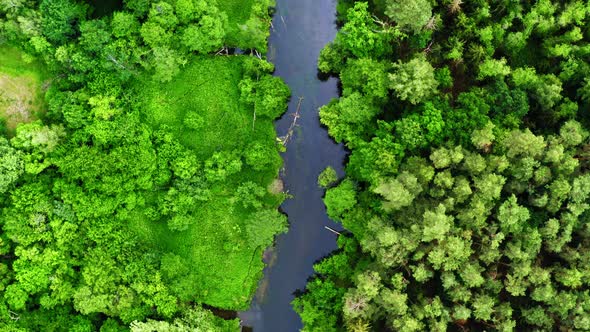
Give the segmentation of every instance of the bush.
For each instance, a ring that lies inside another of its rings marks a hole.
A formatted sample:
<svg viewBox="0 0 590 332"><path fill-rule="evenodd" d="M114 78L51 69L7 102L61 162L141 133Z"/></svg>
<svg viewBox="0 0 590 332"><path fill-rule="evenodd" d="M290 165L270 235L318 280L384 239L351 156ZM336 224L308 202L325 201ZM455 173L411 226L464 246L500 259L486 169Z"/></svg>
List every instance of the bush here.
<svg viewBox="0 0 590 332"><path fill-rule="evenodd" d="M323 188L327 188L330 187L338 181L338 176L335 169L333 167L329 166L323 170L318 177L317 181L319 186Z"/></svg>

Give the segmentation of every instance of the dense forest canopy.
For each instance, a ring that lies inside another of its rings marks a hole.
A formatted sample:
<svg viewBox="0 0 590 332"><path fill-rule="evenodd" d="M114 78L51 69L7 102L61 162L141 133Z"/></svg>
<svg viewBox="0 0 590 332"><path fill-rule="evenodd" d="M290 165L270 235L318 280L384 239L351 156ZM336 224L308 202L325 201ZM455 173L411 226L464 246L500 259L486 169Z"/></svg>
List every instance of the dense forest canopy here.
<svg viewBox="0 0 590 332"><path fill-rule="evenodd" d="M588 134L590 7L587 1L541 1L376 0L368 2L343 0L338 3L342 28L335 40L323 50L317 65L322 72L340 76L343 97L320 109L321 120L336 141L345 143L351 151L346 177L326 191L325 202L330 217L341 222L352 233L339 239L340 250L316 265L317 277L308 283L306 292L293 302L304 321L304 331L590 331L590 252ZM319 183L325 184L327 175L323 173Z"/></svg>
<svg viewBox="0 0 590 332"><path fill-rule="evenodd" d="M247 308L263 269L262 252L287 226L286 217L276 210L286 196L277 181L282 145L271 123L285 111L290 92L261 55L266 52L273 0L142 0L110 1L54 0L0 0L0 331L224 331L240 329L238 320L217 318L208 308L239 310ZM344 143L351 151L343 180L332 167L319 174L318 185L327 189L324 201L330 217L342 223L350 232L339 237L339 250L316 265L317 275L293 304L308 331L590 331L590 136L589 105L590 7L587 1L433 0L339 0L340 34L319 54L318 70L341 79L342 96L319 109L321 121L335 141ZM251 50L244 55L232 55L235 48Z"/></svg>
<svg viewBox="0 0 590 332"><path fill-rule="evenodd" d="M229 1L201 0L131 0L120 2L61 0L22 1L2 0L0 4L0 81L31 78L30 94L45 96L31 108L25 104L17 108L32 115L3 127L0 143L0 276L0 330L5 331L225 331L238 329L238 321L219 319L201 305L233 310L247 308L262 272L262 251L272 243L275 234L286 231L286 218L276 210L285 196L274 182L282 162L272 120L285 111L290 91L280 79L272 77L273 66L258 56L232 56L230 48L252 49L254 54L264 53L269 32L271 0ZM0 103L0 117L7 121L6 113L20 104L15 92Z"/></svg>

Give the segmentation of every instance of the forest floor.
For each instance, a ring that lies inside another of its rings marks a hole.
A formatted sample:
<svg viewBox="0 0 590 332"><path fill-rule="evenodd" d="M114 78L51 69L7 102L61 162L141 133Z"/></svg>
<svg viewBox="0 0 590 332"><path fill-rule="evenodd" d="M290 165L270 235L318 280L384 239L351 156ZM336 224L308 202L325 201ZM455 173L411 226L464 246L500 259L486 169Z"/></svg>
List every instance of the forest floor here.
<svg viewBox="0 0 590 332"><path fill-rule="evenodd" d="M243 170L211 188L212 198L200 205L196 221L187 231L170 231L165 222L156 223L148 221L140 216L133 221L133 226L143 240L160 250L179 255L191 269L182 280L185 296L218 308L239 310L247 308L261 276L263 265L261 260L262 248L252 249L248 245L244 230L251 211L234 202L235 189L246 179L268 189L278 172L258 172L244 166ZM198 57L185 66L182 71L173 81L164 84L151 81L147 78L137 83L138 96L146 121L155 128L165 125L183 144L194 152L200 160L208 159L215 151L240 151L253 141L274 145L276 134L271 120L259 119L253 124L253 110L240 102L238 84L242 77L242 56L217 57ZM202 121L202 128L189 129L182 122L188 112L199 114ZM265 198L266 205L278 208L282 197L268 193Z"/></svg>
<svg viewBox="0 0 590 332"><path fill-rule="evenodd" d="M5 47L0 47L0 117L6 122L6 126L10 135L14 134L14 130L19 123L32 121L38 118L45 110L45 104L43 94L43 86L46 74L43 68L38 63L26 63L22 58L22 53L16 49Z"/></svg>

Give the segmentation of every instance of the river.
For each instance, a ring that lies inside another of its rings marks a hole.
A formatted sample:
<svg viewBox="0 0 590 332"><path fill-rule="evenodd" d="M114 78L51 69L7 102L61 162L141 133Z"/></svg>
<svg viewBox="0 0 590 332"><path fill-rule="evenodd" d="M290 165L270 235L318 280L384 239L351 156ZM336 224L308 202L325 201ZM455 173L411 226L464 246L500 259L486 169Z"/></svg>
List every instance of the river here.
<svg viewBox="0 0 590 332"><path fill-rule="evenodd" d="M288 131L297 110L299 96L303 98L294 137L287 146L287 152L283 154L284 166L282 177L286 189L294 197L285 201L281 208L288 216L290 225L289 232L277 238L275 247L267 258L269 264L249 311L238 313L243 326L250 327L256 332L274 332L299 331L303 324L291 306L295 291L304 289L308 279L313 273L313 263L336 249L336 235L323 228L327 226L339 230L340 226L333 223L327 216L322 198L325 191L317 186L317 176L326 166L333 166L342 176L344 159L346 155L344 147L333 142L319 122L318 108L338 96L338 81L334 77L322 82L318 77L317 62L320 50L335 37L337 31L336 20L336 0L278 0L269 42L268 60L274 63L276 68L275 75L280 77L291 87L292 97L288 111L276 124L277 133L282 136Z"/></svg>

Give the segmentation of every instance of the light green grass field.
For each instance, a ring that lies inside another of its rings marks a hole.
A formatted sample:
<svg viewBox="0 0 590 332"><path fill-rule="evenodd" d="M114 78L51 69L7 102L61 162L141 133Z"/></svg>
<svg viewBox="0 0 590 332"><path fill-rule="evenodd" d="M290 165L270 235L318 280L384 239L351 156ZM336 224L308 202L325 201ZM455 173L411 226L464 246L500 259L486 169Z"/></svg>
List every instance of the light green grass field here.
<svg viewBox="0 0 590 332"><path fill-rule="evenodd" d="M47 75L43 67L36 62L28 63L23 60L21 52L14 48L3 46L0 49L0 117L5 121L9 134L12 134L18 123L32 121L38 118L45 110L45 106L42 88Z"/></svg>
<svg viewBox="0 0 590 332"><path fill-rule="evenodd" d="M274 130L271 122L256 121L255 130L252 129L252 109L244 108L239 102L239 91L237 87L242 77L242 64L241 57L205 57L197 58L191 63L182 68L181 72L171 83L150 83L142 82L142 89L144 94L149 96L150 102L146 104L146 115L149 122L155 125L165 124L171 127L184 144L194 149L200 157L210 156L214 151L227 148L238 148L254 139L260 139L265 140L275 136ZM191 130L182 125L183 119L188 112L197 112L207 126L200 130Z"/></svg>
<svg viewBox="0 0 590 332"><path fill-rule="evenodd" d="M225 12L230 20L230 24L232 25L245 23L250 16L252 6L255 2L255 0L218 0L217 5L219 9Z"/></svg>
<svg viewBox="0 0 590 332"><path fill-rule="evenodd" d="M164 222L149 222L139 212L131 223L140 237L160 252L171 252L181 257L190 268L178 282L178 287L188 299L226 309L246 309L262 272L261 250L248 248L244 234L245 222L250 212L231 200L236 187L248 179L266 187L277 177L279 164L273 171L257 172L247 168L212 188L213 199L201 204L195 222L188 230L181 232L170 231ZM145 120L155 128L164 125L168 125L184 145L190 148L203 160L218 150L241 150L254 140L274 145L276 135L272 122L267 119L258 119L252 127L252 110L239 102L238 84L242 76L242 58L238 56L224 57L199 57L190 62L172 82L163 84L152 82L147 78L137 84L138 95ZM205 120L202 130L189 130L182 124L186 112L197 112ZM281 201L280 197L268 194L265 200L268 207L277 208Z"/></svg>

